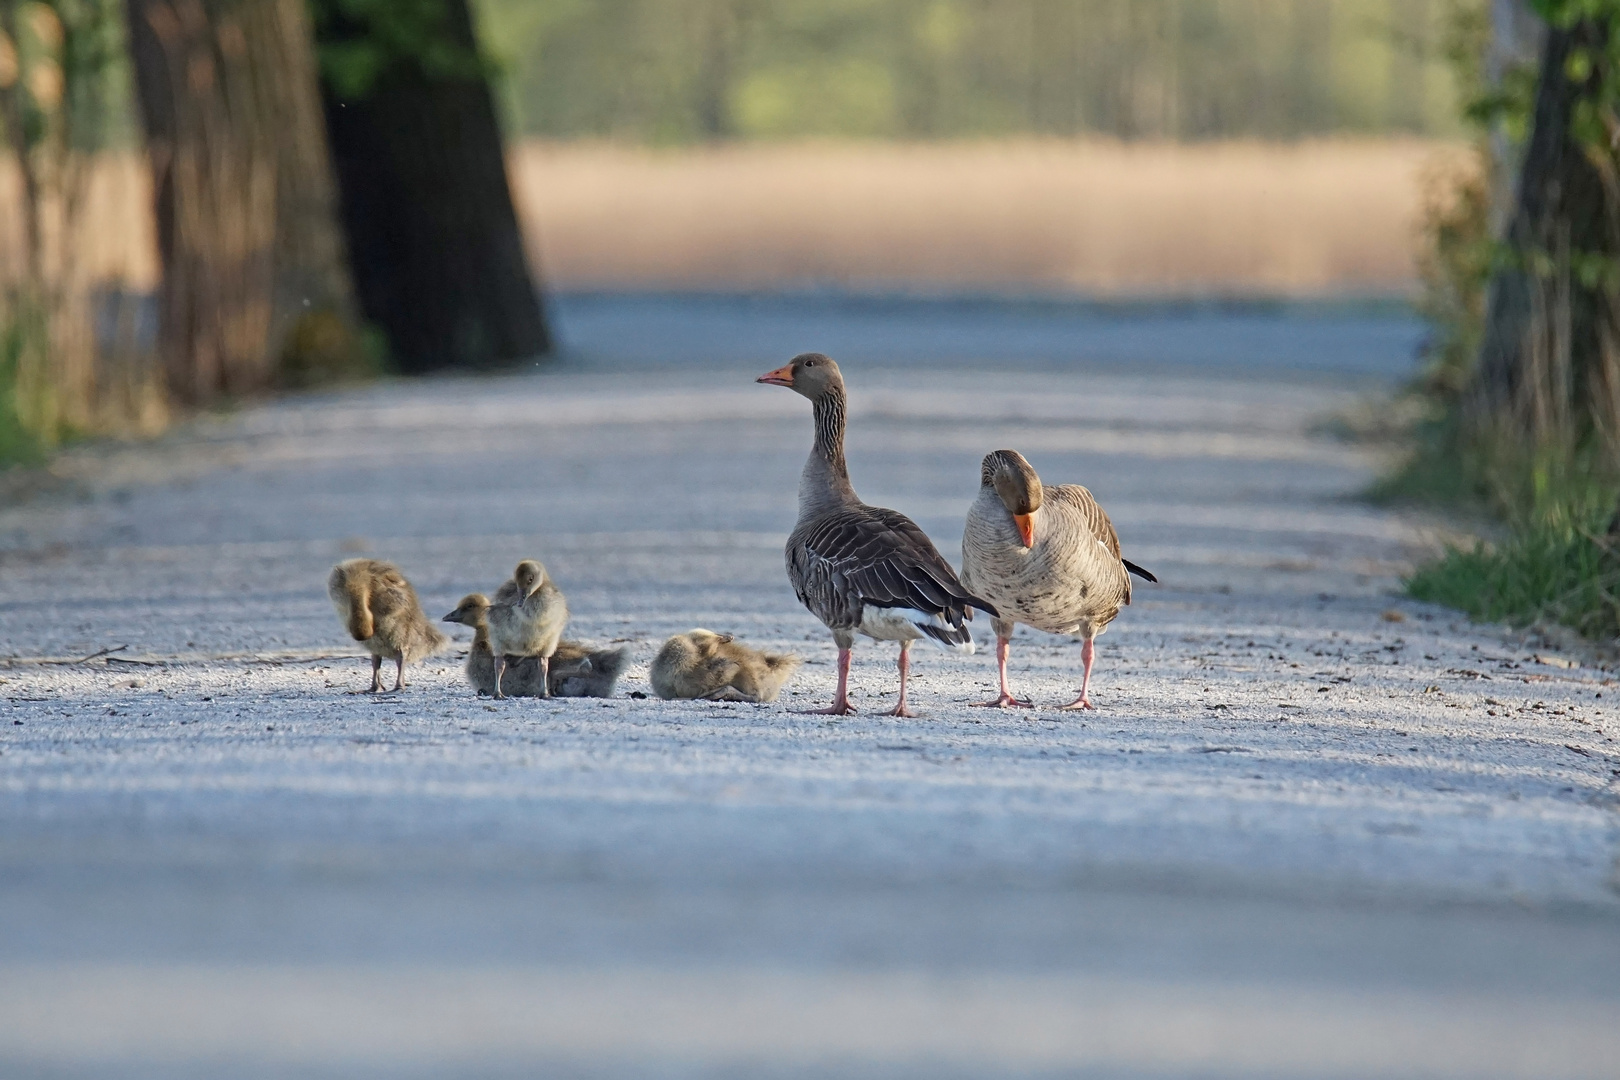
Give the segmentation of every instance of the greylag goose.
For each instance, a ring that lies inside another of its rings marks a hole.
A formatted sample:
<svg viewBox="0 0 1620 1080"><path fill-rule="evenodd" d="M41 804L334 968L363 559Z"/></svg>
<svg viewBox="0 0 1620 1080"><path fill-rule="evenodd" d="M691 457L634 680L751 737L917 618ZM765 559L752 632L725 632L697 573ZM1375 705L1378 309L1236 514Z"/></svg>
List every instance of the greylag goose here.
<svg viewBox="0 0 1620 1080"><path fill-rule="evenodd" d="M611 697L626 660L625 649L593 649L578 642L562 640L552 655L546 677L546 687L553 697ZM475 593L467 596L442 620L469 626L475 631L465 667L466 678L478 694L493 695L495 690L495 665L489 637L487 618L490 601L484 595ZM503 692L508 696L542 696L540 660L537 656L507 657L502 682Z"/></svg>
<svg viewBox="0 0 1620 1080"><path fill-rule="evenodd" d="M1047 632L1081 636L1084 670L1080 695L1065 708L1090 709L1089 687L1094 657L1094 640L1131 600L1130 573L1156 583L1155 576L1121 557L1118 537L1108 516L1085 487L1074 485L1044 486L1026 459L1014 450L997 450L982 459L980 489L967 518L963 539L963 582L976 593L990 598L1000 611L991 624L996 635L1000 695L985 706L1031 705L1012 696L1007 682L1007 665L1014 625L1019 622Z"/></svg>
<svg viewBox="0 0 1620 1080"><path fill-rule="evenodd" d="M974 607L995 615L995 607L971 594L920 528L900 512L863 504L851 485L845 459L846 394L838 365L823 354L806 353L755 381L788 387L813 402L815 440L798 487L799 514L785 550L788 576L801 602L831 630L838 649L838 690L832 706L820 712L838 715L854 712L846 696L854 635L899 642L899 700L890 715L909 716L906 692L912 642L924 637L944 647L972 654L973 640L964 625Z"/></svg>
<svg viewBox="0 0 1620 1080"><path fill-rule="evenodd" d="M548 672L550 659L557 648L568 619L566 600L561 592L551 581L542 564L536 560L526 559L517 564L513 576L498 589L487 613L489 635L495 670L494 698L503 698L502 681L508 656L538 656L541 675L538 696L550 696Z"/></svg>
<svg viewBox="0 0 1620 1080"><path fill-rule="evenodd" d="M719 634L701 628L668 638L652 664L650 681L655 694L662 699L697 699L767 703L775 701L783 685L802 662L797 656L762 652L736 642L731 634Z"/></svg>
<svg viewBox="0 0 1620 1080"><path fill-rule="evenodd" d="M414 663L440 650L449 640L425 617L415 591L397 567L390 563L358 557L335 565L328 578L328 593L340 619L351 636L366 647L372 658L372 681L368 692L375 693L381 689L380 669L383 658L396 661L396 692L405 686L404 670L407 663Z"/></svg>

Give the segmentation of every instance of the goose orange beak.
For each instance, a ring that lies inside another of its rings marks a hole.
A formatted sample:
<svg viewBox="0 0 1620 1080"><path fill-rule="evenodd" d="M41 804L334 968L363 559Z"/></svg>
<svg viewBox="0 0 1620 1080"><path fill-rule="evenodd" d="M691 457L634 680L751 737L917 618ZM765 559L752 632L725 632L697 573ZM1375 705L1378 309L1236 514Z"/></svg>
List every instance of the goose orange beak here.
<svg viewBox="0 0 1620 1080"><path fill-rule="evenodd" d="M1029 514L1015 514L1013 517L1024 547L1029 548L1033 546L1033 517Z"/></svg>
<svg viewBox="0 0 1620 1080"><path fill-rule="evenodd" d="M793 383L792 365L788 365L769 372L759 377L755 382L759 383L791 387Z"/></svg>

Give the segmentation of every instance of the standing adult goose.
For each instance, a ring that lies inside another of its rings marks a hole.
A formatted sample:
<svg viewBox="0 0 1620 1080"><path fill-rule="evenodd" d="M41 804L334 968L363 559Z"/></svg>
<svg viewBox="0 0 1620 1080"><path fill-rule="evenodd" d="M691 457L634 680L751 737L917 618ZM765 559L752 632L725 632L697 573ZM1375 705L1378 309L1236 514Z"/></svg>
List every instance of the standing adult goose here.
<svg viewBox="0 0 1620 1080"><path fill-rule="evenodd" d="M851 485L845 459L846 394L839 367L824 354L806 353L755 381L789 388L812 401L816 437L798 487L799 514L785 551L788 576L801 602L830 629L838 648L838 687L834 703L822 713L841 715L855 712L848 700L848 677L855 634L899 643L899 700L889 715L914 716L906 707L910 643L924 637L944 647L972 654L973 640L964 626L974 607L996 615L993 605L969 593L920 528L902 513L862 503Z"/></svg>
<svg viewBox="0 0 1620 1080"><path fill-rule="evenodd" d="M1015 624L1020 622L1046 632L1081 635L1084 670L1080 695L1064 708L1090 709L1089 687L1094 657L1094 640L1131 600L1130 573L1156 583L1156 577L1120 556L1119 540L1110 519L1086 488L1078 485L1043 486L1032 465L1017 451L997 450L982 459L980 491L969 512L963 536L963 582L976 593L990 598L1000 610L991 625L996 634L1000 694L984 706L1031 706L1009 693L1006 668Z"/></svg>

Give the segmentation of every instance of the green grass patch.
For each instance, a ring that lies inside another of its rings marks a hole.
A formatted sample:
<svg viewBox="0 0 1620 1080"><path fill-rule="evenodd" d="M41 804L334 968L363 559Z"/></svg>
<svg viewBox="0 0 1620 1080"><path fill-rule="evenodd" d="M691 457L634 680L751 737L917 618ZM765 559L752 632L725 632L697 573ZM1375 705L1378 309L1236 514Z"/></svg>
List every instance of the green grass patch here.
<svg viewBox="0 0 1620 1080"><path fill-rule="evenodd" d="M32 326L25 318L4 318L4 308L0 306L0 470L15 465L36 465L45 458L45 446L38 434L25 423L20 383L26 350L33 344L30 337Z"/></svg>
<svg viewBox="0 0 1620 1080"><path fill-rule="evenodd" d="M1419 569L1406 583L1409 596L1464 611L1475 619L1523 626L1545 620L1567 625L1590 639L1610 639L1620 636L1620 538L1606 533L1614 502L1606 506L1590 505L1571 511L1550 512L1512 527L1508 538L1497 544L1477 540L1470 548L1452 547L1439 559Z"/></svg>

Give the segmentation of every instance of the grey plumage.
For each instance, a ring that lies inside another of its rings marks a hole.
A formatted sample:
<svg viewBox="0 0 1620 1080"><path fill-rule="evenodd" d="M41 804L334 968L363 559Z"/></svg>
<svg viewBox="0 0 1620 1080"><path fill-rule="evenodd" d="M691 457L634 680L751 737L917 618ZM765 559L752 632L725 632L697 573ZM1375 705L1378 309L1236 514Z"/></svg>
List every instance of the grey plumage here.
<svg viewBox="0 0 1620 1080"><path fill-rule="evenodd" d="M654 661L649 675L654 694L666 700L697 699L767 703L775 700L786 681L802 663L796 655L768 653L742 645L729 634L719 634L700 628L666 639Z"/></svg>
<svg viewBox="0 0 1620 1080"><path fill-rule="evenodd" d="M426 617L413 588L396 565L378 560L360 558L348 560L334 566L328 578L328 594L348 633L372 655L372 681L369 693L380 690L380 669L383 658L396 661L396 691L407 685L403 676L406 664L418 662L442 648L448 640Z"/></svg>
<svg viewBox="0 0 1620 1080"><path fill-rule="evenodd" d="M626 649L596 649L575 641L561 640L551 658L545 677L549 696L611 698L626 661ZM468 681L479 694L493 695L495 690L495 662L489 639L487 617L490 601L481 594L469 594L443 621L463 624L475 629L464 670ZM547 696L540 691L542 674L538 656L516 657L508 655L501 682L505 696Z"/></svg>
<svg viewBox="0 0 1620 1080"><path fill-rule="evenodd" d="M999 450L983 458L980 490L968 514L963 537L963 580L972 590L993 600L1000 614L991 622L997 636L1002 692L995 704L1020 704L1006 688L1006 651L1016 622L1047 632L1082 636L1086 675L1075 706L1087 707L1093 641L1132 599L1130 566L1121 557L1118 535L1107 514L1087 489L1078 485L1044 486L1030 463L1014 450Z"/></svg>
<svg viewBox="0 0 1620 1080"><path fill-rule="evenodd" d="M849 655L856 634L900 643L901 694L894 714L907 715L905 695L911 642L925 637L943 646L971 653L974 644L965 626L975 607L994 614L993 604L970 593L920 528L902 513L862 503L850 483L844 452L847 396L837 364L822 354L806 353L757 381L789 387L812 401L816 440L799 481L799 518L784 550L788 577L801 602L831 630L839 649L839 690L831 711L851 712L846 695Z"/></svg>

